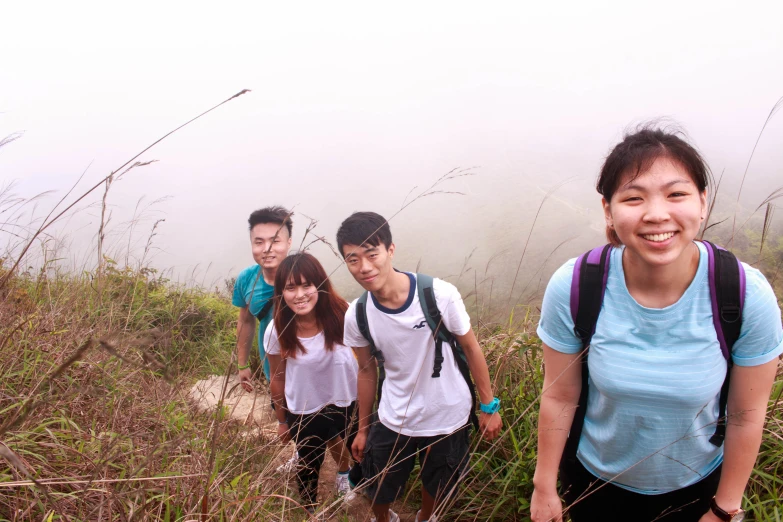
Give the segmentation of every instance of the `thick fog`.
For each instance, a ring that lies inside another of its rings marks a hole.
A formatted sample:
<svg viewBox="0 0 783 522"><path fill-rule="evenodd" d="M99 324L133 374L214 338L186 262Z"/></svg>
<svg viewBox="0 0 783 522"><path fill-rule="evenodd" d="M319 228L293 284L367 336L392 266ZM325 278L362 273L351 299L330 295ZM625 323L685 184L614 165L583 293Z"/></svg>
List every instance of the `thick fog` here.
<svg viewBox="0 0 783 522"><path fill-rule="evenodd" d="M332 242L340 221L355 210L373 210L390 217L414 200L391 220L399 268L447 276L465 291L478 289L498 304L527 298L536 294L559 263L603 239L602 214L593 183L604 156L630 125L661 117L680 123L717 175L724 174L721 192L729 203L736 200L740 181L764 122L783 91L783 2L655 2L481 3L214 3L208 8L166 2L14 4L6 5L0 22L0 138L21 131L22 137L0 149L0 176L21 197L54 190L37 203L36 216L44 215L86 171L68 202L170 130L243 89L251 90L167 138L140 158L158 162L129 171L108 190L107 254L137 264L142 258L179 281L218 286L251 262L246 220L253 209L277 203L294 209L294 245L311 243L315 236L302 237L312 217L318 222L314 232ZM751 209L783 182L783 113L771 119L759 143L742 192L741 205ZM79 211L53 229L66 262L80 266L95 264L102 188L78 206ZM349 297L359 289L326 245L311 245ZM435 185L433 194L415 199L453 169L465 174ZM160 219L149 247L145 249L154 223Z"/></svg>

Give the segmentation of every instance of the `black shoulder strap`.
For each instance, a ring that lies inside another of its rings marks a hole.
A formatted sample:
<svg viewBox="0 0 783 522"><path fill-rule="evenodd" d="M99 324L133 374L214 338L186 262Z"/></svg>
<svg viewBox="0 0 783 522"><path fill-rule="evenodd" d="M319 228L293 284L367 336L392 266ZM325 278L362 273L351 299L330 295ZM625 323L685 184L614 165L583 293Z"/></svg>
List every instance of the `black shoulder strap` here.
<svg viewBox="0 0 783 522"><path fill-rule="evenodd" d="M358 327L361 334L369 343L370 351L370 355L376 359L378 370L377 395L377 400L380 401L383 382L385 378L384 358L382 352L378 350L370 332L366 311L369 292L365 291L357 301L356 310L356 318Z"/></svg>
<svg viewBox="0 0 783 522"><path fill-rule="evenodd" d="M574 268L571 295L571 311L575 326L574 331L576 336L581 340L583 349L587 349L595 329L603 300L610 256L611 245L606 245L587 252L578 258Z"/></svg>
<svg viewBox="0 0 783 522"><path fill-rule="evenodd" d="M575 323L574 331L576 336L581 340L583 349L580 360L581 374L581 387L579 399L563 454L564 459L575 461L586 412L588 393L588 353L590 341L594 333L603 300L609 268L611 245L608 244L585 253L577 259L572 277L571 300L571 313Z"/></svg>
<svg viewBox="0 0 783 522"><path fill-rule="evenodd" d="M742 313L744 305L745 275L741 264L733 254L727 250L722 249L707 241L704 241L710 255L710 288L713 305L713 310L717 312L715 324L722 352L728 362L731 358L731 349L739 337L742 323Z"/></svg>
<svg viewBox="0 0 783 522"><path fill-rule="evenodd" d="M432 378L439 378L444 359L442 355L442 342L450 343L453 337L443 324L442 317L435 298L433 287L433 277L423 274L416 274L417 288L420 298L420 303L426 320L436 342L435 357Z"/></svg>
<svg viewBox="0 0 783 522"><path fill-rule="evenodd" d="M467 384L471 395L472 404L470 416L471 423L478 429L478 418L476 414L477 400L475 388L463 350L454 336L448 330L443 323L442 316L438 307L433 288L433 277L423 274L416 274L417 289L422 310L435 340L435 355L432 378L439 378L444 360L442 352L442 346L445 341L452 349L453 356L460 372Z"/></svg>
<svg viewBox="0 0 783 522"><path fill-rule="evenodd" d="M256 314L256 318L260 321L263 321L272 308L274 303L274 298L270 297L263 306L260 311Z"/></svg>
<svg viewBox="0 0 783 522"><path fill-rule="evenodd" d="M707 241L703 241L708 251L710 295L711 295L714 325L722 353L727 362L727 372L721 390L719 398L719 417L716 425L716 429L709 441L714 445L720 447L725 439L727 409L731 369L733 365L731 351L740 334L742 322L745 288L745 274L742 265L732 253L718 247Z"/></svg>

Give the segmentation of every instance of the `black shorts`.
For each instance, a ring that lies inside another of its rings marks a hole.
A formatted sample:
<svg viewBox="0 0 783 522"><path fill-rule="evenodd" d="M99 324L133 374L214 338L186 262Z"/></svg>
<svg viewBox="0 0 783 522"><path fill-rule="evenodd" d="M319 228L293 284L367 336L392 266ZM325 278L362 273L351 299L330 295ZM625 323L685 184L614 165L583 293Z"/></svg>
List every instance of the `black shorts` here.
<svg viewBox="0 0 783 522"><path fill-rule="evenodd" d="M365 484L365 492L374 504L389 504L399 498L414 467L417 454L421 468L420 476L425 490L439 502L453 494L466 471L469 459L469 424L450 434L427 437L409 437L393 431L378 421L371 427L364 453L361 469Z"/></svg>
<svg viewBox="0 0 783 522"><path fill-rule="evenodd" d="M349 451L357 430L357 423L353 414L356 402L352 402L348 407L341 407L330 404L313 413L307 414L294 414L288 411L286 418L290 428L291 439L298 443L311 436L323 441L329 441L341 435Z"/></svg>
<svg viewBox="0 0 783 522"><path fill-rule="evenodd" d="M317 498L318 481L326 450L329 442L338 436L342 436L344 444L349 451L356 433L356 420L354 415L355 403L351 403L348 407L340 407L330 404L313 413L297 415L289 412L287 417L291 436L295 442L299 457L299 464L297 468L297 479L301 495L304 502L309 505L316 504Z"/></svg>
<svg viewBox="0 0 783 522"><path fill-rule="evenodd" d="M596 478L576 459L563 459L560 468L561 492L572 521L576 522L597 520L608 521L625 521L632 520L640 522L658 521L663 522L695 522L710 509L710 501L717 491L722 465L700 481L684 488L667 493L656 495L649 495L633 492Z"/></svg>

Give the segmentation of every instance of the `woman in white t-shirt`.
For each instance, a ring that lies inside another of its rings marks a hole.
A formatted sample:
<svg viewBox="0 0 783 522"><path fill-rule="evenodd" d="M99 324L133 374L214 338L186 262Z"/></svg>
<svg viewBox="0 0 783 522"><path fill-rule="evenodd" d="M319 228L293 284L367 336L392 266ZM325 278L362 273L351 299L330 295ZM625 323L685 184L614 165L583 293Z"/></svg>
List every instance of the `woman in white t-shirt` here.
<svg viewBox="0 0 783 522"><path fill-rule="evenodd" d="M265 338L271 373L271 392L279 424L278 433L283 442L295 441L299 457L297 476L301 496L309 512L316 502L319 472L328 445L338 465L337 486L339 492L348 492L349 449L356 432L353 413L356 400L358 365L352 350L343 345L344 315L349 305L334 290L321 264L311 254L299 253L287 257L280 265L276 274L274 290L275 307L274 320L266 331Z"/></svg>

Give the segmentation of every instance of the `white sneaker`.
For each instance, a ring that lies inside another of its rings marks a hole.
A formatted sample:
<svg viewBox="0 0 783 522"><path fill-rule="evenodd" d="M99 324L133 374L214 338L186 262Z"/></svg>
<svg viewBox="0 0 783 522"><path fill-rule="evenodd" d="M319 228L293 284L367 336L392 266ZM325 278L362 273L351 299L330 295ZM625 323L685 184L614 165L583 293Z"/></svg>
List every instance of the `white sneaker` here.
<svg viewBox="0 0 783 522"><path fill-rule="evenodd" d="M400 518L399 517L396 513L391 510L389 510L389 522L400 522ZM369 522L376 522L376 517L372 517Z"/></svg>
<svg viewBox="0 0 783 522"><path fill-rule="evenodd" d="M363 490L357 491L356 487L352 485L349 478L348 482L348 489L343 493L341 490L340 485L337 486L338 494L346 504L352 504L360 495L364 496Z"/></svg>
<svg viewBox="0 0 783 522"><path fill-rule="evenodd" d="M347 473L343 474L337 472L335 483L336 487L336 491L339 496L347 495L351 492L350 487L349 478Z"/></svg>
<svg viewBox="0 0 783 522"><path fill-rule="evenodd" d="M298 464L299 457L298 452L295 452L293 456L288 460L277 468L276 470L278 473L287 474L295 472Z"/></svg>

